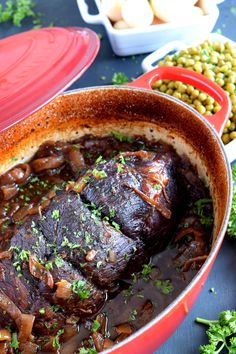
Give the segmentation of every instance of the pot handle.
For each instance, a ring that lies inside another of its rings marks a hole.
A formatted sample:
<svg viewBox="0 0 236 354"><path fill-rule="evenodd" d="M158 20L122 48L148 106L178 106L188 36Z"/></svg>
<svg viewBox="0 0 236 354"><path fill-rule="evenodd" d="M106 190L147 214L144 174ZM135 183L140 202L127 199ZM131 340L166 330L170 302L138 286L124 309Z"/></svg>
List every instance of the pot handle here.
<svg viewBox="0 0 236 354"><path fill-rule="evenodd" d="M167 54L172 55L169 53L174 52L178 52L183 49L187 48L187 46L184 42L180 41L171 41L161 47L145 57L142 61L141 64L143 71L146 72L151 70L157 67L159 61L164 58Z"/></svg>
<svg viewBox="0 0 236 354"><path fill-rule="evenodd" d="M161 66L156 68L153 70L144 74L132 82L127 85L142 88L151 89L154 82L158 80L164 80L164 79L180 81L184 83L192 85L206 93L215 99L221 106L220 111L211 116L204 116L208 121L215 129L221 137L224 127L229 117L231 110L231 101L227 93L218 85L211 80L206 77L191 70L180 67Z"/></svg>

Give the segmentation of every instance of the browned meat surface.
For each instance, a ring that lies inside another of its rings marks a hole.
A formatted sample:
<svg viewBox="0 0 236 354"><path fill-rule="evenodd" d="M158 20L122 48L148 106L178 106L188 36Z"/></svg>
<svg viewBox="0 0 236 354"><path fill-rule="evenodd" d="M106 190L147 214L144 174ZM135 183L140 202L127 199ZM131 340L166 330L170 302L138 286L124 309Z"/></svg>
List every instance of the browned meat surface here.
<svg viewBox="0 0 236 354"><path fill-rule="evenodd" d="M51 302L56 304L64 308L67 314L73 314L78 316L87 317L91 316L95 314L101 309L105 302L106 298L106 293L98 289L92 284L80 273L76 270L68 263L61 258L59 259L57 255L57 258L50 258L54 265L51 272L54 282L57 291L49 292L47 287L45 295Z"/></svg>
<svg viewBox="0 0 236 354"><path fill-rule="evenodd" d="M88 183L81 192L81 196L84 202L89 202L95 204L101 211L101 213L119 225L123 233L134 239L141 238L145 244L149 245L156 246L156 250L163 248L171 238L171 232L175 224L181 199L178 187L174 162L170 153L138 151L139 152L128 152L120 154L113 160L99 164L95 167L97 172L88 177ZM99 179L99 174L104 177Z"/></svg>
<svg viewBox="0 0 236 354"><path fill-rule="evenodd" d="M58 323L58 327L65 323L65 318L63 315L54 313L49 302L43 297L36 285L36 283L32 277L24 271L24 263L21 264L21 270L19 270L19 262L16 267L10 260L1 260L0 265L0 312L4 315L1 324L3 326L5 322L7 326L17 327L20 332L24 333L22 326L30 320L34 328L34 332L42 335L47 332L52 333L56 333L57 331L53 323ZM45 309L42 323L41 309ZM33 328L29 328L29 336Z"/></svg>
<svg viewBox="0 0 236 354"><path fill-rule="evenodd" d="M43 214L42 218L38 217L36 223L36 227L44 236L48 244L55 248L68 260L95 282L100 287L111 287L115 281L119 279L124 271L130 260L136 252L140 252L140 242L134 241L128 238L118 230L110 226L106 221L101 221L95 210L93 213L85 206L77 193L64 191L57 194Z"/></svg>

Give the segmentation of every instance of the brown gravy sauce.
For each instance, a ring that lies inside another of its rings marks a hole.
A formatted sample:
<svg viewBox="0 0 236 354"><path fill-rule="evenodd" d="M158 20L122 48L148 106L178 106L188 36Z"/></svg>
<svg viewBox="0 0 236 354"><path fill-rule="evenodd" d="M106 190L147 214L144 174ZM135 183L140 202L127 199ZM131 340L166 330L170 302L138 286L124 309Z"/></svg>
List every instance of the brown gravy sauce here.
<svg viewBox="0 0 236 354"><path fill-rule="evenodd" d="M80 320L77 324L76 319L68 319L73 328L72 334L63 334L60 338L60 348L52 348L48 351L44 349L38 349L38 353L56 352L66 354L78 353L83 354L93 354L118 343L146 324L170 304L185 288L200 268L204 259L199 261L199 256L203 256L209 252L212 228L211 223L207 224L203 219L205 213L209 219L212 215L212 210L208 191L198 177L194 168L190 166L187 160L176 157L180 164L180 170L190 176L186 181L197 189L187 201L172 241L167 248L158 254L152 255L147 263L141 267L140 271L132 274L129 278L120 280L119 287L109 294L106 303L99 314L90 319ZM84 168L77 151L82 154L86 168L93 165L97 159L102 158L107 160L122 152L143 150L147 151L172 150L172 148L160 142L150 142L141 137L130 138L116 132L110 136L102 138L90 136L85 136L73 142L67 143L44 143L29 164L31 168L30 176L23 183L17 184L9 173L0 177L1 194L0 209L0 243L1 251L7 251L13 228L15 223L21 223L27 211L42 204L51 190L65 187L68 182L77 179ZM57 157L57 161L49 161L53 167L40 170L37 163L34 171L33 166L34 161L50 157L51 156ZM8 200L4 200L3 187L10 184L18 190ZM203 199L207 200L202 209L197 211L197 201ZM35 338L35 343L42 343L42 339ZM201 230L201 236L191 229ZM4 353L18 353L10 349ZM19 179L24 172L17 171Z"/></svg>

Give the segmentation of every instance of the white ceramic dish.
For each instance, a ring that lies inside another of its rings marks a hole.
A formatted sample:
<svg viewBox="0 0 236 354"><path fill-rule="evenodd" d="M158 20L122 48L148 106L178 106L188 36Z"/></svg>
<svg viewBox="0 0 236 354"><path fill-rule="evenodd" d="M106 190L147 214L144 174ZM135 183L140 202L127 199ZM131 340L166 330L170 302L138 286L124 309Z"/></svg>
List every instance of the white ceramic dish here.
<svg viewBox="0 0 236 354"><path fill-rule="evenodd" d="M208 0L208 12L207 14L196 19L189 19L189 21L184 23L174 23L176 24L169 23L153 25L143 29L134 29L134 28L118 30L113 28L112 24L105 14L101 11L100 0L94 0L98 10L98 15L93 15L89 14L89 9L85 0L77 0L78 7L81 15L84 21L90 24L103 24L105 28L113 50L116 55L123 56L145 53L151 52L171 41L179 40L187 44L196 41L201 41L211 32L219 16L219 10L217 6L223 0Z"/></svg>
<svg viewBox="0 0 236 354"><path fill-rule="evenodd" d="M201 43L203 41L192 42L192 44L188 45L187 46L184 42L178 41L173 41L163 46L147 56L142 62L142 68L144 72L146 72L151 70L158 66L158 62L162 59L167 55L171 53L176 54L179 50L193 46ZM236 160L236 139L225 145L225 149L228 157L230 161L232 161ZM219 41L224 43L226 42L230 42L236 46L236 42L235 42L224 36L216 33L211 33L209 34L204 39L204 40L208 38L209 39L213 42Z"/></svg>

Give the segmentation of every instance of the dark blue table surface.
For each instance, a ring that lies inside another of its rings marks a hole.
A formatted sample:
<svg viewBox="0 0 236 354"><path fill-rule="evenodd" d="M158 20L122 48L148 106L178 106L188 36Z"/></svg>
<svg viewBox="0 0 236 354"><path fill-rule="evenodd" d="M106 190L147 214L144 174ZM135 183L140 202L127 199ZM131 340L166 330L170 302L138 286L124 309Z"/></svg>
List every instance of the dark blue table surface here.
<svg viewBox="0 0 236 354"><path fill-rule="evenodd" d="M232 309L236 308L236 242L225 237L222 247L208 279L196 303L183 323L161 348L155 352L159 354L191 354L198 353L198 348L200 344L206 343L206 336L203 327L196 324L194 321L197 316L215 319L219 312L226 309ZM75 0L38 0L36 10L43 14L42 19L43 25L48 26L51 22L56 26L77 26L88 27L102 35L101 46L99 53L95 61L86 73L70 87L75 88L110 84L114 72L123 72L131 79L137 77L142 73L141 62L146 55L139 55L122 58L114 55L109 43L103 26L85 24L81 18ZM214 30L236 41L236 0L226 0L219 5L220 15ZM21 28L13 27L8 23L0 25L0 38L33 28L31 20L25 20ZM93 0L87 0L88 4L93 8ZM215 293L209 290L214 287ZM6 2L0 0L0 4Z"/></svg>

